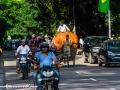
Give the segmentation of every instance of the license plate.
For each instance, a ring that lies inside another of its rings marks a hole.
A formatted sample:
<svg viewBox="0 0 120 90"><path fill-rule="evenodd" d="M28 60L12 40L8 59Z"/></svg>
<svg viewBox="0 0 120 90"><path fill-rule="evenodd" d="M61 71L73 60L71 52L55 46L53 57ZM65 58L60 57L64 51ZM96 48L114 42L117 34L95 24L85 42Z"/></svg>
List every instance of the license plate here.
<svg viewBox="0 0 120 90"><path fill-rule="evenodd" d="M27 61L20 61L20 63L27 63Z"/></svg>

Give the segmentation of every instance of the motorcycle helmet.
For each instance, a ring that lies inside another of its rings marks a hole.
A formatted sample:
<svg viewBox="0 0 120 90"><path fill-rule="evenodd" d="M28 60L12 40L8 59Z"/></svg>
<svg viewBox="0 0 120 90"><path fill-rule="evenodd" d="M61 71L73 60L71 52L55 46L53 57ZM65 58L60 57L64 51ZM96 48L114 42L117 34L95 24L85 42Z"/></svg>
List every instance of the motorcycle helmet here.
<svg viewBox="0 0 120 90"><path fill-rule="evenodd" d="M40 46L40 50L42 50L42 48L48 48L49 51L49 44L46 42L42 42Z"/></svg>

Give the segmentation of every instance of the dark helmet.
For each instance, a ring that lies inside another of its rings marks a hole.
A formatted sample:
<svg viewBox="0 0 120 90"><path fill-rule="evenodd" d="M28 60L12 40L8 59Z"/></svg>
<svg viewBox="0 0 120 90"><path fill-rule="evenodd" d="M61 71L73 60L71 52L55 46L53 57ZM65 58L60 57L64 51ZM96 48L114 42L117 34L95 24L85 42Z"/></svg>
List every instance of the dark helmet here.
<svg viewBox="0 0 120 90"><path fill-rule="evenodd" d="M43 48L48 48L49 50L49 44L46 42L42 42L40 46L41 51L42 49Z"/></svg>

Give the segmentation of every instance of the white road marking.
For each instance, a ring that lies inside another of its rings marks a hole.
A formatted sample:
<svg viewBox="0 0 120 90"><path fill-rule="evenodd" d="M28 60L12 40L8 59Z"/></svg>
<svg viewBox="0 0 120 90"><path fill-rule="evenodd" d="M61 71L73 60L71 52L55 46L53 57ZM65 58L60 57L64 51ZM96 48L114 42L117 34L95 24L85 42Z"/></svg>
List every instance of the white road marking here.
<svg viewBox="0 0 120 90"><path fill-rule="evenodd" d="M18 74L15 72L10 72L12 73L8 72L5 74Z"/></svg>
<svg viewBox="0 0 120 90"><path fill-rule="evenodd" d="M110 88L110 90L116 90L118 89Z"/></svg>
<svg viewBox="0 0 120 90"><path fill-rule="evenodd" d="M93 78L89 78L92 79L90 80L97 81L97 80Z"/></svg>
<svg viewBox="0 0 120 90"><path fill-rule="evenodd" d="M76 72L76 73L81 74L80 72Z"/></svg>
<svg viewBox="0 0 120 90"><path fill-rule="evenodd" d="M65 68L68 69L70 68Z"/></svg>

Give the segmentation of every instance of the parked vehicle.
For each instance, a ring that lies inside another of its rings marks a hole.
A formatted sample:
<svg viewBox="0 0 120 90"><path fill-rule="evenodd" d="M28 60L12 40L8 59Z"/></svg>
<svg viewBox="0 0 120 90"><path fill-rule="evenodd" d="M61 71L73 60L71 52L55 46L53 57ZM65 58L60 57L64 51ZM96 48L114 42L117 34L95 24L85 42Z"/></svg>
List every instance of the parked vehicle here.
<svg viewBox="0 0 120 90"><path fill-rule="evenodd" d="M11 40L12 42L12 50L16 50L17 49L16 44L19 40L20 39L15 39Z"/></svg>
<svg viewBox="0 0 120 90"><path fill-rule="evenodd" d="M12 43L10 39L9 41L6 41L5 43L5 47L4 45L5 50L12 50Z"/></svg>
<svg viewBox="0 0 120 90"><path fill-rule="evenodd" d="M12 42L12 50L16 50L17 49L16 46L16 42Z"/></svg>
<svg viewBox="0 0 120 90"><path fill-rule="evenodd" d="M101 47L99 52L98 55L98 65L101 66L102 66L103 62L105 65L105 67L107 67L111 64L120 64L120 40L106 40L108 41L104 41L102 47Z"/></svg>
<svg viewBox="0 0 120 90"><path fill-rule="evenodd" d="M90 62L88 63L92 64L98 61L98 57L97 59L98 55L98 53L103 41L109 39L107 36L88 36L90 37L86 37L86 39L84 41L83 49L83 53L84 63Z"/></svg>

